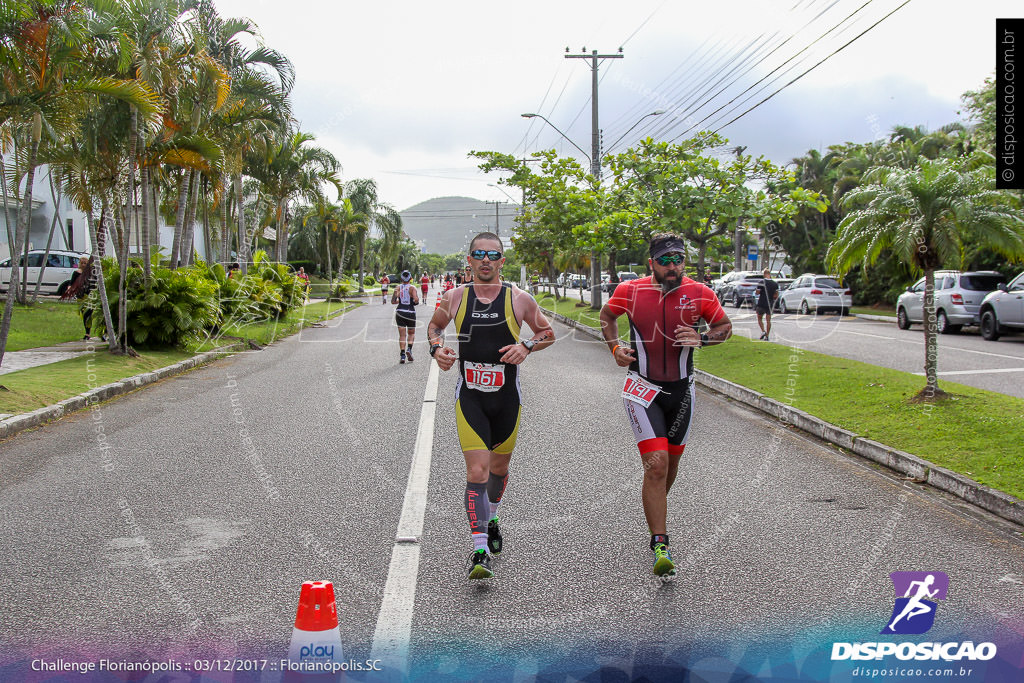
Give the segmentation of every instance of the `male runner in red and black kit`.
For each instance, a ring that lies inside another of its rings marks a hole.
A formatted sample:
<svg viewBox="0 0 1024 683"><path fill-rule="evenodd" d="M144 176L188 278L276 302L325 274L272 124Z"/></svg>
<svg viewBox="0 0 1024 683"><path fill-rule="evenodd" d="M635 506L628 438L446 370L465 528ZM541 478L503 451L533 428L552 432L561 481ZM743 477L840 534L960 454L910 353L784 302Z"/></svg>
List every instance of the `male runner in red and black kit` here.
<svg viewBox="0 0 1024 683"><path fill-rule="evenodd" d="M444 294L428 326L430 353L442 370L447 371L458 361L460 375L456 390L456 420L461 448L466 462L467 478L464 501L475 549L470 556L469 579L491 578L490 556L501 553L503 541L498 523L497 510L508 482L509 463L517 438L521 409L518 367L529 355L552 344L555 338L550 324L532 296L515 286L499 280L500 271L505 261L499 236L485 231L472 240L467 260L472 270L472 281ZM453 320L459 337L458 352L444 344L443 331ZM533 336L520 341L520 333L523 322L531 328Z"/></svg>
<svg viewBox="0 0 1024 683"><path fill-rule="evenodd" d="M686 248L681 238L671 234L658 234L652 238L649 247L651 276L620 283L600 314L603 335L618 366L629 367L623 391L623 403L638 444L644 468L642 501L651 537L650 546L655 555L654 574L661 576L675 576L675 566L671 558L667 530L667 494L677 474L679 460L688 438L695 394L693 383L693 349L721 343L731 336L732 326L714 293L708 287L684 276L684 263ZM629 347L619 344L617 319L624 313L629 317L631 341ZM699 333L697 326L702 320L709 325L707 333Z"/></svg>

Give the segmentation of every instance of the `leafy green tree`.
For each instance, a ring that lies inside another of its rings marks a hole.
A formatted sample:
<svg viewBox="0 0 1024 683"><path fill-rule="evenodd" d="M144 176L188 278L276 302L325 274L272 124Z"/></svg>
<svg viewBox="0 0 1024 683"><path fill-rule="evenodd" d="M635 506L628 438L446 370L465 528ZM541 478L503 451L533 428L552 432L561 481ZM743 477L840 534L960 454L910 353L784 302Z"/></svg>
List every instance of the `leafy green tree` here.
<svg viewBox="0 0 1024 683"><path fill-rule="evenodd" d="M1019 204L1008 194L994 189L994 169L992 155L977 153L966 159L923 159L918 168L909 169L887 166L873 168L864 177L865 184L843 196L844 206L850 210L838 228L838 234L828 253L828 263L839 272L846 272L857 263L872 264L885 252L891 250L918 272L924 272L926 280L924 300L925 330L925 363L926 387L917 395L916 400L935 400L945 395L937 386L936 314L934 304L934 271L942 267L959 265L966 243L983 243L1010 258L1024 258L1024 221L1021 217Z"/></svg>

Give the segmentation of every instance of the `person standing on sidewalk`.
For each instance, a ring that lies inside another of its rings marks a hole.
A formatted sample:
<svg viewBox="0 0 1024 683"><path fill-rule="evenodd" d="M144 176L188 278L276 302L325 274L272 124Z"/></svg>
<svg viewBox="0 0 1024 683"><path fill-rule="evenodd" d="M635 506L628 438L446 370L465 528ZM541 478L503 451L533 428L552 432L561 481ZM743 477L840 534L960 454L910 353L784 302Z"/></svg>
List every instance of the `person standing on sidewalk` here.
<svg viewBox="0 0 1024 683"><path fill-rule="evenodd" d="M708 287L685 276L685 243L675 234L664 233L653 236L649 245L651 276L622 282L600 312L602 334L615 361L621 367L629 367L622 393L623 404L637 442L643 465L642 503L650 535L650 548L654 554L653 573L659 576L674 576L676 572L671 556L667 528L667 495L676 477L679 461L689 437L695 394L693 379L693 350L720 343L731 337L732 325L714 294ZM617 320L624 313L628 316L632 338L628 347L620 343ZM697 326L703 322L709 326L706 333L699 332Z"/></svg>
<svg viewBox="0 0 1024 683"><path fill-rule="evenodd" d="M772 313L776 301L778 297L779 285L772 279L770 270L766 268L763 272L763 279L757 286L757 296L755 304L755 310L759 327L762 333L760 340L769 341Z"/></svg>
<svg viewBox="0 0 1024 683"><path fill-rule="evenodd" d="M465 459L467 478L464 501L474 547L469 563L469 579L491 578L490 556L502 553L503 543L497 512L508 482L510 460L516 441L521 413L519 366L530 354L552 345L555 337L549 321L529 294L509 283L502 283L499 278L504 261L501 239L493 233L483 231L471 240L467 260L472 271L472 282L445 293L428 326L430 353L441 369L448 372L458 360L459 368L455 407L460 446ZM444 329L454 320L459 340L458 351L444 344ZM532 337L520 341L521 328L524 322L532 329Z"/></svg>
<svg viewBox="0 0 1024 683"><path fill-rule="evenodd" d="M413 362L412 346L414 342L416 322L416 312L415 307L420 301L415 287L410 283L411 273L407 270L403 270L400 276L401 282L396 288L392 296L392 303L397 304L396 315L396 322L399 333L400 355L400 363L404 364L407 360Z"/></svg>

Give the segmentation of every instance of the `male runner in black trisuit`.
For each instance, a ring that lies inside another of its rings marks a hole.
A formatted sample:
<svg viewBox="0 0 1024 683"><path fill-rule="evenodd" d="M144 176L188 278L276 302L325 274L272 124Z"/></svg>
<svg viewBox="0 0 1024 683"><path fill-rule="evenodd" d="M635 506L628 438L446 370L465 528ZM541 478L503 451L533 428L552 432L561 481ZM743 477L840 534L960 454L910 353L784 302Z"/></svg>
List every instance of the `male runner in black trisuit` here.
<svg viewBox="0 0 1024 683"><path fill-rule="evenodd" d="M441 369L447 371L458 361L460 374L456 391L456 421L467 470L465 505L475 548L470 557L469 579L489 578L493 575L488 554L499 555L503 543L496 510L507 485L509 464L516 441L521 409L518 367L529 354L553 344L554 334L548 321L531 296L513 285L500 282L499 275L504 262L501 242L496 234L483 232L471 241L467 260L472 270L472 282L445 293L428 326L430 353ZM443 331L453 319L459 336L458 352L444 345ZM520 330L524 321L534 333L531 338L520 341Z"/></svg>

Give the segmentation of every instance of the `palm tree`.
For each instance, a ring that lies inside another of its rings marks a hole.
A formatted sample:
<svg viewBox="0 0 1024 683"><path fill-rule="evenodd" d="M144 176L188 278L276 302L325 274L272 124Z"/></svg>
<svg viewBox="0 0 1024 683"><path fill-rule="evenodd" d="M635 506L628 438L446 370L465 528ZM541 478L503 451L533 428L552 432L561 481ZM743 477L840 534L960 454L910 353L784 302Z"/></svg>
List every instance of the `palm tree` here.
<svg viewBox="0 0 1024 683"><path fill-rule="evenodd" d="M401 217L393 207L379 201L376 181L372 179L356 179L346 184L346 196L350 199L354 211L365 216L365 225L355 233L359 240L359 292L363 293L364 267L364 249L367 236L371 229L376 228L382 235L382 257L393 258L403 234Z"/></svg>
<svg viewBox="0 0 1024 683"><path fill-rule="evenodd" d="M75 0L32 0L26 3L0 2L0 63L3 67L3 88L0 92L0 126L26 141L24 202L15 232L14 253L20 253L27 244L32 196L40 146L47 140L59 141L73 131L80 115L89 109L93 96L119 100L136 106L146 120L154 120L160 99L144 84L92 74L89 69L90 19ZM15 296L19 283L19 271L13 268L10 288L0 329L0 363L5 348Z"/></svg>
<svg viewBox="0 0 1024 683"><path fill-rule="evenodd" d="M891 250L915 270L924 272L926 280L924 301L925 329L925 364L926 386L914 399L921 401L935 400L945 395L937 386L936 318L934 304L934 271L944 266L958 263L966 243L982 243L1009 257L1024 257L1024 222L1009 195L994 189L994 161L990 154L980 152L960 159L922 159L918 168L905 169L891 166L875 167L866 173L861 187L847 193L841 201L851 210L840 224L827 256L828 263L840 273L845 273L857 263L873 264L884 251Z"/></svg>

